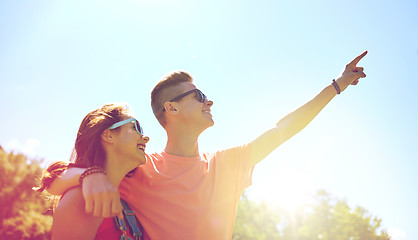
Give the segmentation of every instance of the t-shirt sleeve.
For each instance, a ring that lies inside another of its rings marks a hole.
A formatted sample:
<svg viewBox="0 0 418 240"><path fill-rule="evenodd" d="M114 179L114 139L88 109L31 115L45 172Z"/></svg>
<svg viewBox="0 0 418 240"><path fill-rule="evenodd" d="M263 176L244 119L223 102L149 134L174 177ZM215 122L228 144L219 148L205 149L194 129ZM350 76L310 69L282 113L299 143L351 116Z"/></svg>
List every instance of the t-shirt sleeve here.
<svg viewBox="0 0 418 240"><path fill-rule="evenodd" d="M251 163L250 159L251 153L251 144L247 144L217 152L215 155L216 163L217 167L217 171L229 176L228 179L231 180L223 184L235 184L236 193L235 193L237 197L241 196L243 190L252 184L252 176L254 167Z"/></svg>

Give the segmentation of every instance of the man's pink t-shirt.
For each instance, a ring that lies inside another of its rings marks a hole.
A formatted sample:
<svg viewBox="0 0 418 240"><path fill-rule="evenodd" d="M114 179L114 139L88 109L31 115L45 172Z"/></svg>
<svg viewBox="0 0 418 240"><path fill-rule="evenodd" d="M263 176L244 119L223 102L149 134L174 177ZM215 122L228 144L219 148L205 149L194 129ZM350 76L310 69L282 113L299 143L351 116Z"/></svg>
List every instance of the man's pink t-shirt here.
<svg viewBox="0 0 418 240"><path fill-rule="evenodd" d="M205 154L195 157L179 157L164 152L157 154L147 155L147 163L138 168L134 176L124 179L120 187L121 197L127 201L135 213L145 230L145 239L160 240L168 239L173 240L177 239L186 240L192 239L201 240L224 240L231 239L237 203L244 189L251 185L251 181L253 168L250 163L250 144L218 152L211 154Z"/></svg>

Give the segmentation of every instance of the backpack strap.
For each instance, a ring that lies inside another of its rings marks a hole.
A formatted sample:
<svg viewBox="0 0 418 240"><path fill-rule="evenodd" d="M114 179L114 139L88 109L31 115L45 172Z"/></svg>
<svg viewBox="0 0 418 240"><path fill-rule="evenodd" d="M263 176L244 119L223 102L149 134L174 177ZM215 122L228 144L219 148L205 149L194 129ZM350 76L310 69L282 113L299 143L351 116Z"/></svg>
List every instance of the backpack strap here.
<svg viewBox="0 0 418 240"><path fill-rule="evenodd" d="M124 219L119 219L116 215L114 218L115 223L118 228L122 233L120 240L132 240L132 239L128 237L126 231L127 233L127 229Z"/></svg>
<svg viewBox="0 0 418 240"><path fill-rule="evenodd" d="M134 212L129 206L122 198L121 201L123 208L123 213L128 223L131 234L135 237L135 239L141 240L139 239L143 236L142 232L143 228L139 221L137 219L134 214Z"/></svg>

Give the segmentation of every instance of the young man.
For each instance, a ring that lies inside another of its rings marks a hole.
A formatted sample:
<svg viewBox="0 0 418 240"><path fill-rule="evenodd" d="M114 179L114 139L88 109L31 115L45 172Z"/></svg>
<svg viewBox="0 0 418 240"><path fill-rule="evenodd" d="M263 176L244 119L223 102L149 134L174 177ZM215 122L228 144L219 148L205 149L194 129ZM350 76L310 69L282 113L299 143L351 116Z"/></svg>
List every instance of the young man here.
<svg viewBox="0 0 418 240"><path fill-rule="evenodd" d="M364 52L347 65L340 76L311 100L279 121L275 126L248 144L210 154L199 154L198 137L207 128L213 125L210 109L213 104L193 83L192 78L186 72L174 72L158 83L151 94L153 112L166 131L168 138L164 152L147 155L147 163L138 168L134 176L123 181L119 190L123 198L128 202L135 212L146 232L146 238L155 240L162 239L231 239L236 208L240 196L243 190L250 185L253 167L277 147L300 131L338 94L343 91L350 85L357 85L358 79L366 76L362 68L355 65L368 53ZM86 211L98 216L106 217L119 211L119 195L102 173L98 173L85 177L83 183L83 192L86 202ZM78 183L78 178L85 169L70 169L54 182L49 191L56 194Z"/></svg>

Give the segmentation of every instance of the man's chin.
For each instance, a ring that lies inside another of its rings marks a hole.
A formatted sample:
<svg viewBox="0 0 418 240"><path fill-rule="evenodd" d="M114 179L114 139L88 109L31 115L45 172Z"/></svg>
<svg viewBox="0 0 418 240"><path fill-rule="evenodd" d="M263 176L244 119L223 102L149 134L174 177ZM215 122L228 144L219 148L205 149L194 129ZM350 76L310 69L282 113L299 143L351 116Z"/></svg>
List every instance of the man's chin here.
<svg viewBox="0 0 418 240"><path fill-rule="evenodd" d="M208 122L208 123L205 128L204 128L202 132L211 127L214 126L214 122L211 118Z"/></svg>
<svg viewBox="0 0 418 240"><path fill-rule="evenodd" d="M211 117L210 122L209 128L210 127L214 126L214 121Z"/></svg>

